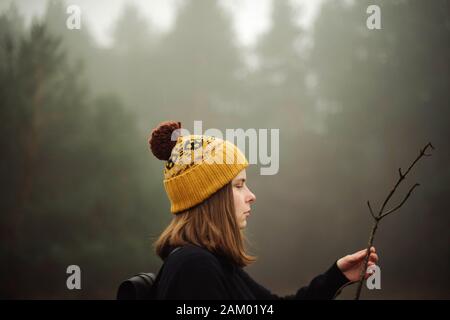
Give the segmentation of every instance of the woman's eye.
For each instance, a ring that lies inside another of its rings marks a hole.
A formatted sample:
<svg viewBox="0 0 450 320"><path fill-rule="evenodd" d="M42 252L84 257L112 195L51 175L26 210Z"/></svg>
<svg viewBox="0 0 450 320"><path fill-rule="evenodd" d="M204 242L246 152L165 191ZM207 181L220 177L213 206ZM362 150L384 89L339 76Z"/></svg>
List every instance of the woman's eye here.
<svg viewBox="0 0 450 320"><path fill-rule="evenodd" d="M242 185L236 185L237 188L242 188L244 186Z"/></svg>

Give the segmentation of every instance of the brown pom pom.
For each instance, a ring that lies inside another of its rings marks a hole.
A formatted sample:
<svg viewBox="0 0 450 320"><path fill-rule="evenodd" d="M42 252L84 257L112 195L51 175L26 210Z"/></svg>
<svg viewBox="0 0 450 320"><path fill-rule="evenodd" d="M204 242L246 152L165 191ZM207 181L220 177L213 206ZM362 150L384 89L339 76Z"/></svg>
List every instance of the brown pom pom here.
<svg viewBox="0 0 450 320"><path fill-rule="evenodd" d="M159 124L156 128L152 130L151 136L149 141L150 147L152 152L158 159L167 161L170 158L172 150L176 143L176 139L172 142L171 138L173 131L181 128L181 122L167 121Z"/></svg>

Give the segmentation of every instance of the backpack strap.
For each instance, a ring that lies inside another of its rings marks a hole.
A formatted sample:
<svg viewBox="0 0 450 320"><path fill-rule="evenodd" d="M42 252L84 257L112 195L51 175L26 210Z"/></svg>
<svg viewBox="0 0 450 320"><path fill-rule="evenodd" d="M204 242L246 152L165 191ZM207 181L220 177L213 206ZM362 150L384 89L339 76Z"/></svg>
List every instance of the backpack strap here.
<svg viewBox="0 0 450 320"><path fill-rule="evenodd" d="M163 271L164 270L165 262L169 256L173 254L177 251L178 251L183 248L181 246L173 249L172 250L166 258L157 275L152 286L151 299L156 299L157 284L158 284Z"/></svg>
<svg viewBox="0 0 450 320"><path fill-rule="evenodd" d="M157 276L153 273L140 273L122 282L119 287L117 294L117 300L141 300L154 299L156 294L156 284L164 267L164 263L159 272ZM170 252L169 256L177 251L183 247L176 247Z"/></svg>
<svg viewBox="0 0 450 320"><path fill-rule="evenodd" d="M151 289L154 283L156 278L155 274L151 273L140 273L124 281L123 281L119 287L117 295L117 300L143 300L147 299L151 294Z"/></svg>
<svg viewBox="0 0 450 320"><path fill-rule="evenodd" d="M180 247L182 246L178 247L177 247L172 250L169 254L168 256L172 255L174 253L183 247Z"/></svg>

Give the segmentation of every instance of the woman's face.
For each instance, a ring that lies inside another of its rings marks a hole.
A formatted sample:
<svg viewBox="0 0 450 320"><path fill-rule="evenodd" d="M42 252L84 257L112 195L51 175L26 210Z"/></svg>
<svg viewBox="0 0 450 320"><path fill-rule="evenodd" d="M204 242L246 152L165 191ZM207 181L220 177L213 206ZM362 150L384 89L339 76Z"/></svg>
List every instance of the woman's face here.
<svg viewBox="0 0 450 320"><path fill-rule="evenodd" d="M250 206L256 199L255 195L251 192L246 183L246 172L244 168L232 181L232 186L234 202L235 212L237 219L238 224L240 229L244 229L247 224L247 219L250 214L251 207Z"/></svg>

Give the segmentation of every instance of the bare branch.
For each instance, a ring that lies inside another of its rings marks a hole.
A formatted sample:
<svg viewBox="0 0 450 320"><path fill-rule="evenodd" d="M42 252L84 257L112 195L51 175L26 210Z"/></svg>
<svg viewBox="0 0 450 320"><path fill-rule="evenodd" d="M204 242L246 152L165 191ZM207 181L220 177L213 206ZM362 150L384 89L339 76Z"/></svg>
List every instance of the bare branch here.
<svg viewBox="0 0 450 320"><path fill-rule="evenodd" d="M424 157L428 148L429 147L434 150L435 149L431 143L429 143L422 149L421 150L419 155L415 160L410 166L405 174L405 177L408 173L417 162L423 155ZM427 154L427 156L431 156L431 154Z"/></svg>
<svg viewBox="0 0 450 320"><path fill-rule="evenodd" d="M378 216L381 216L383 211L384 211L385 207L400 184L406 177L410 171L414 166L426 153L425 153L429 146L430 147L434 150L434 148L431 143L428 143L424 148L420 150L420 153L407 170L404 174L401 171L401 167L399 170L400 176L398 180L391 191L390 192L383 203L379 211Z"/></svg>
<svg viewBox="0 0 450 320"><path fill-rule="evenodd" d="M373 212L373 211L372 209L369 201L367 201L367 204L369 208L370 212L372 216L375 220L379 220L378 219Z"/></svg>
<svg viewBox="0 0 450 320"><path fill-rule="evenodd" d="M387 216L388 215L399 209L406 201L409 197L412 192L416 187L420 186L420 184L416 183L409 191L408 193L399 205L396 207L383 214L379 217L380 220Z"/></svg>
<svg viewBox="0 0 450 320"><path fill-rule="evenodd" d="M384 201L379 210L378 215L375 215L368 200L367 203L371 214L375 221L372 227L372 230L370 234L366 253L360 275L358 283L357 292L356 290L355 300L359 300L364 280L365 272L367 270L369 259L370 253L370 249L373 244L377 228L379 223L383 218L399 209L407 200L415 188L419 186L417 183L413 186L411 188L401 203L394 208L385 213L383 213L385 207L395 192L402 181L403 181L414 166L423 156L432 156L426 152L428 148L435 149L431 143L428 143L424 148L420 150L419 156L414 160L404 174L401 168L398 169L399 176L398 180Z"/></svg>

